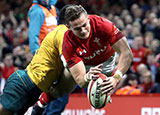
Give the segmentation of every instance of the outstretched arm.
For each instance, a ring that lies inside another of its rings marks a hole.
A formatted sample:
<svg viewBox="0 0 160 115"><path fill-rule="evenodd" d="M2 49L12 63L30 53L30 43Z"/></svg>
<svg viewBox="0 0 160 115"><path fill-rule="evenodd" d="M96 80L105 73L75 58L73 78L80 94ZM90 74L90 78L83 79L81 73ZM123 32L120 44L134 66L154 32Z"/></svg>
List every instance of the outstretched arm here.
<svg viewBox="0 0 160 115"><path fill-rule="evenodd" d="M127 42L126 37L124 37L119 40L112 46L114 50L118 53L119 53L120 57L118 62L118 66L116 71L114 75L112 76L114 77L108 77L106 80L106 81L101 84L102 88L101 87L102 93L108 93L108 95L109 95L113 93L113 89L116 87L117 83L121 80L123 75L127 72L128 68L129 68L133 58L132 52Z"/></svg>
<svg viewBox="0 0 160 115"><path fill-rule="evenodd" d="M118 41L112 46L114 50L118 53L119 53L120 57L118 62L118 66L117 70L121 71L123 75L124 74L125 74L130 66L131 63L133 58L132 52L127 42L127 41L126 37L121 38L119 41Z"/></svg>

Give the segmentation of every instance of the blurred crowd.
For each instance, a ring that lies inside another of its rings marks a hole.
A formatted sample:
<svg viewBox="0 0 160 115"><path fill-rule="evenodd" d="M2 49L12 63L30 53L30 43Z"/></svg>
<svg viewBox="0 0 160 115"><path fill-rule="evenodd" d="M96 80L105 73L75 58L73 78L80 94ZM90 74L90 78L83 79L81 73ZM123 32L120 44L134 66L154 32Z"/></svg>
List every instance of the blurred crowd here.
<svg viewBox="0 0 160 115"><path fill-rule="evenodd" d="M131 94L154 93L160 93L160 4L159 0L88 0L87 2L84 0L59 0L56 6L59 10L66 4L80 4L87 10L89 14L96 14L104 17L108 19L114 23L122 32L127 38L132 50L134 57L132 64L129 70L125 75L125 79L120 82L114 94L121 95ZM25 68L32 58L32 53L30 52L28 38L28 28L27 15L29 8L32 3L32 0L15 0L17 1L9 0L0 0L0 62L1 92L6 80L9 76L13 72L18 69L25 69ZM87 89L82 89L78 88L73 93L85 93Z"/></svg>

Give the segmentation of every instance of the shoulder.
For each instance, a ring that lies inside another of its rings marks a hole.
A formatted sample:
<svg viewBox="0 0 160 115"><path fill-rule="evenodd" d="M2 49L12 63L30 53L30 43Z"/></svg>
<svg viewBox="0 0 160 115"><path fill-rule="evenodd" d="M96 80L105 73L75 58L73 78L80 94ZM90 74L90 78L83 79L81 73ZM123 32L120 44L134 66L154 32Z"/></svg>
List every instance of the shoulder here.
<svg viewBox="0 0 160 115"><path fill-rule="evenodd" d="M55 30L55 31L59 32L61 33L59 34L64 33L69 29L64 25L62 24L58 26Z"/></svg>
<svg viewBox="0 0 160 115"><path fill-rule="evenodd" d="M52 31L53 35L51 36L54 36L58 41L63 39L64 37L65 32L69 29L64 25L60 25L57 27Z"/></svg>
<svg viewBox="0 0 160 115"><path fill-rule="evenodd" d="M92 26L94 30L93 31L95 30L96 31L99 33L103 34L101 35L108 33L106 34L111 34L113 30L114 25L113 22L112 22L105 18L95 15L89 15L90 23Z"/></svg>
<svg viewBox="0 0 160 115"><path fill-rule="evenodd" d="M69 29L64 25L62 24L58 26L52 31L49 33L55 34L57 36L62 36L63 35L64 37L64 33Z"/></svg>
<svg viewBox="0 0 160 115"><path fill-rule="evenodd" d="M113 27L114 23L113 25L113 22L112 22L107 19L106 18L95 15L89 15L89 18L93 26L94 25L98 27L103 28Z"/></svg>
<svg viewBox="0 0 160 115"><path fill-rule="evenodd" d="M53 38L53 40L57 40L60 41L58 40L63 39L64 35L64 33L69 29L64 25L60 25L55 28L55 29L48 33L46 37L49 38Z"/></svg>

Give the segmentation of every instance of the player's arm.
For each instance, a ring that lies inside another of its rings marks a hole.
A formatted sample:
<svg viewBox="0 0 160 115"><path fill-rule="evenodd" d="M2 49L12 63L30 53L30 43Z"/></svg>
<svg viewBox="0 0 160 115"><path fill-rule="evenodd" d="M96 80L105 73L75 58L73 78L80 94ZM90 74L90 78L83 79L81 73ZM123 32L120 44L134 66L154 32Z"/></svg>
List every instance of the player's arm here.
<svg viewBox="0 0 160 115"><path fill-rule="evenodd" d="M115 43L112 47L118 54L119 52L120 57L119 58L117 71L118 69L121 73L122 71L122 74L125 74L130 66L131 63L133 58L132 52L127 41L126 37L124 37L122 38Z"/></svg>
<svg viewBox="0 0 160 115"><path fill-rule="evenodd" d="M115 52L119 53L120 57L118 64L118 66L117 70L119 70L122 74L126 74L125 73L128 69L131 63L133 57L132 52L128 44L126 37L124 37L122 33L121 34L120 30L114 25L115 24L106 19L102 18L103 23L104 22L102 26L102 28L105 30L109 30L105 32L106 35L110 35L109 42L112 47L115 51Z"/></svg>
<svg viewBox="0 0 160 115"><path fill-rule="evenodd" d="M89 72L86 73L85 65L84 65L83 61L81 61L71 67L70 70L71 73L77 84L82 88L83 88L87 87L88 83L91 79L95 79L100 76L97 75L95 74L100 73L101 73L102 69L100 68L102 65L101 63L100 65L90 68Z"/></svg>
<svg viewBox="0 0 160 115"><path fill-rule="evenodd" d="M114 77L110 77L106 79L106 82L104 82L101 84L102 88L101 87L102 93L108 93L108 95L112 94L113 93L113 89L116 87L117 83L121 80L123 76L126 72L130 66L131 63L133 58L132 52L127 42L126 37L124 37L119 40L112 46L114 50L118 53L119 53L120 57L119 56L118 66L116 71L114 75L112 76Z"/></svg>

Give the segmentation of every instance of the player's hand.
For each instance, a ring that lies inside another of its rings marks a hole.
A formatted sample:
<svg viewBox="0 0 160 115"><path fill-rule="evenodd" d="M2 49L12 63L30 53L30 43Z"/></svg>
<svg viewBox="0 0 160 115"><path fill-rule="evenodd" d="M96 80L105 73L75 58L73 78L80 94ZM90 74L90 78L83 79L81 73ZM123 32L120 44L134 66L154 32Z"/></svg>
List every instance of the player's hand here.
<svg viewBox="0 0 160 115"><path fill-rule="evenodd" d="M109 95L113 94L113 92L117 84L117 80L113 77L107 77L100 85L101 88L100 89L102 93L103 94L107 93L107 95Z"/></svg>
<svg viewBox="0 0 160 115"><path fill-rule="evenodd" d="M101 73L102 69L99 67L102 67L103 64L100 64L94 67L91 67L89 71L88 70L88 74L87 72L85 76L87 80L87 81L94 80L95 80L100 76L96 74Z"/></svg>

